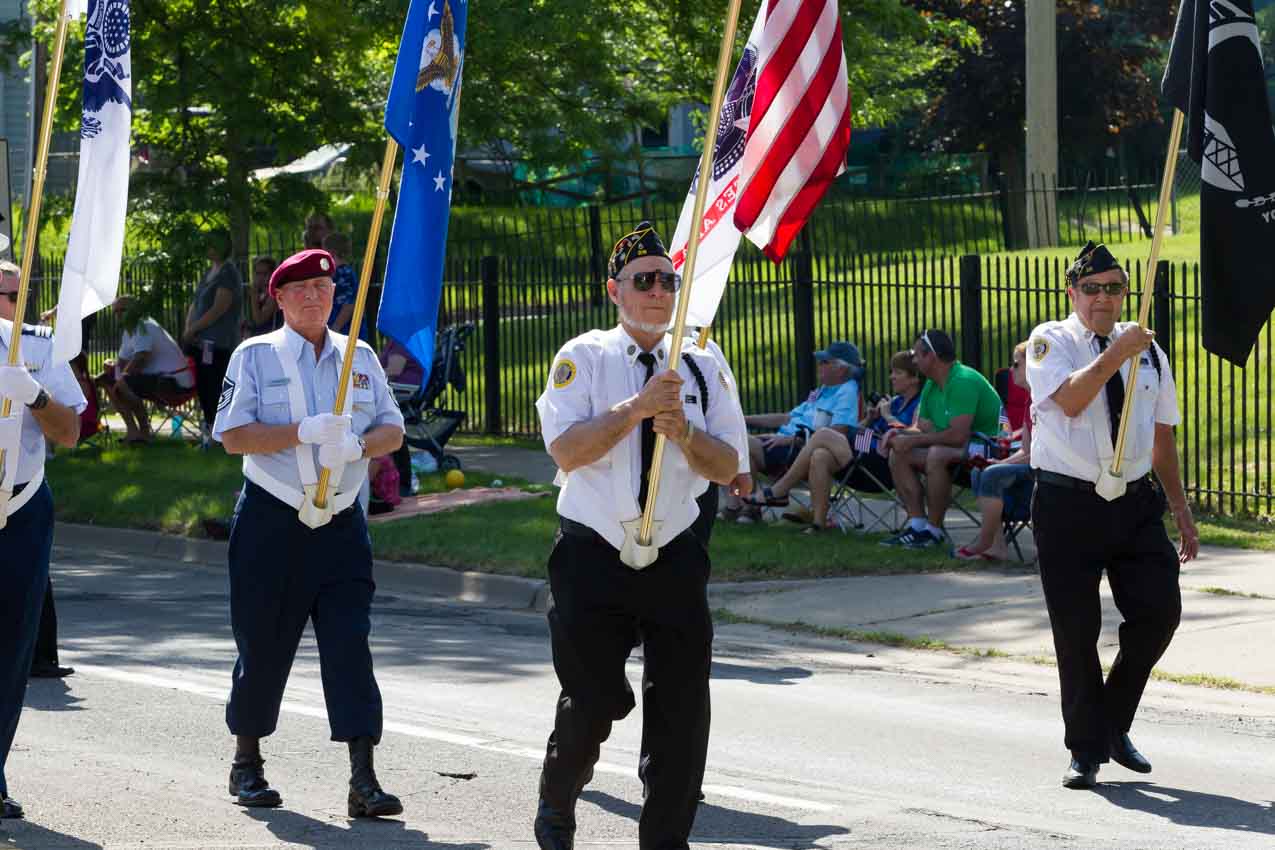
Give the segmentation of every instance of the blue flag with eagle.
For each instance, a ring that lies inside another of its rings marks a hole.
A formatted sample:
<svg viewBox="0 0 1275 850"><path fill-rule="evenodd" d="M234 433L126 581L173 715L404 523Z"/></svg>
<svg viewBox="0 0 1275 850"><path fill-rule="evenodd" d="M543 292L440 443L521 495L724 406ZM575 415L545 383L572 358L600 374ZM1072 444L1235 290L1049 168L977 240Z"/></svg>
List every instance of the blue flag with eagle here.
<svg viewBox="0 0 1275 850"><path fill-rule="evenodd" d="M467 17L467 0L411 0L385 111L385 128L404 150L404 163L378 318L378 330L403 344L428 374L433 357L452 190L452 174L458 122Z"/></svg>

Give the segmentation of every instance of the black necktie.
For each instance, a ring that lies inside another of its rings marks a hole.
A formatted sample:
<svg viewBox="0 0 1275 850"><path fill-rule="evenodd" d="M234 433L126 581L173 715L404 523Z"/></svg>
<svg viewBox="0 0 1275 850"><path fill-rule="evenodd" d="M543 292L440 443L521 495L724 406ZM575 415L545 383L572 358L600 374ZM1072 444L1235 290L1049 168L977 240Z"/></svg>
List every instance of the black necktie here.
<svg viewBox="0 0 1275 850"><path fill-rule="evenodd" d="M640 509L644 511L649 487L649 475L652 464L656 437L653 426L653 419L647 418L642 420L641 427L641 465L640 488L638 500ZM646 368L643 386L653 377L656 358L651 352L641 352L637 358Z"/></svg>
<svg viewBox="0 0 1275 850"><path fill-rule="evenodd" d="M1114 449L1116 443L1125 396L1125 388L1119 368L1105 384L1105 390L1109 413L1112 444ZM1108 336L1096 336L1100 353L1107 349L1109 342Z"/></svg>

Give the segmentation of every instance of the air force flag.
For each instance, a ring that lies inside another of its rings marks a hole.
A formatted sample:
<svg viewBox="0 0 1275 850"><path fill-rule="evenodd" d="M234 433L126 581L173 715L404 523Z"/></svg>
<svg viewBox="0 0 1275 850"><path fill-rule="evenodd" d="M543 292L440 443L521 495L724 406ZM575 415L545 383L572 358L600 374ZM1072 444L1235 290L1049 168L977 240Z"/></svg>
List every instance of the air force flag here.
<svg viewBox="0 0 1275 850"><path fill-rule="evenodd" d="M404 150L404 166L390 244L378 320L379 331L402 343L428 373L433 356L452 190L452 174L459 112L468 0L411 0L385 111L385 128Z"/></svg>
<svg viewBox="0 0 1275 850"><path fill-rule="evenodd" d="M124 236L130 157L131 99L130 13L128 0L70 0L67 9L71 16L87 10L80 155L77 190L60 294L53 357L58 361L68 360L81 352L81 319L113 303L118 288Z"/></svg>

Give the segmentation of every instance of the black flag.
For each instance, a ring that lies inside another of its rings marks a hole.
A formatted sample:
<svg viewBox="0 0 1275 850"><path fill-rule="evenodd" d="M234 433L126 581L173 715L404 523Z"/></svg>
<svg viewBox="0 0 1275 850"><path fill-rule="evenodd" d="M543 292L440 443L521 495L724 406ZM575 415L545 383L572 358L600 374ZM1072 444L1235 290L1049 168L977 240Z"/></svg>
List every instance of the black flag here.
<svg viewBox="0 0 1275 850"><path fill-rule="evenodd" d="M1202 330L1205 349L1243 367L1275 304L1275 141L1252 0L1182 0L1163 84L1164 95L1187 116L1189 154L1201 167L1201 279L1203 303Z"/></svg>

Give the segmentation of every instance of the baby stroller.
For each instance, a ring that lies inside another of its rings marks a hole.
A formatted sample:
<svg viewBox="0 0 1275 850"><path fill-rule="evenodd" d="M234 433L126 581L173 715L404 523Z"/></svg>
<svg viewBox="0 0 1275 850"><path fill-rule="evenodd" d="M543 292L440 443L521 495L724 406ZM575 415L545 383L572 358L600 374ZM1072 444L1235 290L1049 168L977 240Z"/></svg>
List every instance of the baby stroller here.
<svg viewBox="0 0 1275 850"><path fill-rule="evenodd" d="M476 329L472 323L451 326L438 332L434 357L428 378L419 388L401 384L391 384L405 421L405 443L412 448L425 450L433 457L441 471L461 468L460 459L454 455L445 453L443 447L466 417L465 411L447 410L435 405L450 385L460 393L465 392L466 380L460 356L464 349L466 340Z"/></svg>

